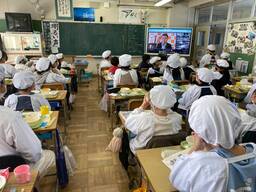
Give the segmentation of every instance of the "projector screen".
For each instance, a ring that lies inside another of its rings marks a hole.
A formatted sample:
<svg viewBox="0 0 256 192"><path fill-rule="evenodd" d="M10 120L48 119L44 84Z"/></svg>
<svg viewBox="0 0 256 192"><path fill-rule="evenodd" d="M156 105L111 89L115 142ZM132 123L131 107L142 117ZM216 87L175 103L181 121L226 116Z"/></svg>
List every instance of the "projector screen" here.
<svg viewBox="0 0 256 192"><path fill-rule="evenodd" d="M165 54L178 53L182 55L189 56L190 54L192 38L192 28L148 28L147 39L146 43L147 43L146 47L146 51L147 53L156 54L163 53Z"/></svg>

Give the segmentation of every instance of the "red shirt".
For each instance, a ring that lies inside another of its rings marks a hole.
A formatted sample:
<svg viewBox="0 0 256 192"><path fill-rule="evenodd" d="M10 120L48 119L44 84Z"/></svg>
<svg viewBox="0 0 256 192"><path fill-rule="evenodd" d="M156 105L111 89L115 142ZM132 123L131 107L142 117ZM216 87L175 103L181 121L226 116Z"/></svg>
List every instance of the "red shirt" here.
<svg viewBox="0 0 256 192"><path fill-rule="evenodd" d="M115 71L119 68L116 66L112 66L111 68L110 66L109 73L114 74L115 74Z"/></svg>

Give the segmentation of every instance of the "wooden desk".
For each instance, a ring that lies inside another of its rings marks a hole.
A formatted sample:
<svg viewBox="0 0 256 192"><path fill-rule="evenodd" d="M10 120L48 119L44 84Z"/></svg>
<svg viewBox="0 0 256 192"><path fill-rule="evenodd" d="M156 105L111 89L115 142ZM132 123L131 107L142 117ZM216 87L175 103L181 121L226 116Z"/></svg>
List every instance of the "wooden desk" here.
<svg viewBox="0 0 256 192"><path fill-rule="evenodd" d="M31 175L31 181L29 183L23 184L17 184L15 180L14 174L12 173L11 173L6 185L3 191L4 192L9 192L12 188L16 188L16 192L21 192L23 190L25 192L33 192L33 189L38 178L38 171L34 170L32 170Z"/></svg>
<svg viewBox="0 0 256 192"><path fill-rule="evenodd" d="M57 125L59 117L59 112L57 111L53 111L53 113L51 115L51 119L54 119L54 121L48 126L44 128L40 128L32 130L36 133L40 133L51 132L56 131L57 127Z"/></svg>
<svg viewBox="0 0 256 192"><path fill-rule="evenodd" d="M250 82L253 82L253 79L256 78L256 76L249 76L251 77L247 76L234 76L233 78L232 76L232 81L234 85L235 83L241 81L241 79L246 79Z"/></svg>
<svg viewBox="0 0 256 192"><path fill-rule="evenodd" d="M148 188L149 188L156 192L164 192L177 191L171 184L169 180L170 170L162 161L161 153L164 149L168 149L175 150L175 152L177 152L183 150L180 146L172 146L170 147L156 148L150 149L138 150L136 155L139 161L144 173L147 180Z"/></svg>
<svg viewBox="0 0 256 192"><path fill-rule="evenodd" d="M163 83L163 79L162 78L164 77L150 77L149 80L150 89L151 88L155 87L153 86L161 85Z"/></svg>
<svg viewBox="0 0 256 192"><path fill-rule="evenodd" d="M234 99L235 102L241 102L246 96L248 92L247 91L243 91L238 87L234 85L227 85L225 86L224 87L225 97L229 99Z"/></svg>
<svg viewBox="0 0 256 192"><path fill-rule="evenodd" d="M82 71L86 69L87 69L89 64L74 64L76 71L76 73L78 77L78 83L81 83L82 77Z"/></svg>

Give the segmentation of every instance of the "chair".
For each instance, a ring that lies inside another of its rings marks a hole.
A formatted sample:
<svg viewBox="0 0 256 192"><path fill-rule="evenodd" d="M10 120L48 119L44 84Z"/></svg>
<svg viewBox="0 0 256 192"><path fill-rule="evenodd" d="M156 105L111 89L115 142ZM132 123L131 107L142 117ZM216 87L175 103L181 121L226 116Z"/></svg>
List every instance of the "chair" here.
<svg viewBox="0 0 256 192"><path fill-rule="evenodd" d="M21 156L17 155L7 155L5 156L0 157L0 169L4 169L9 167L10 168L9 171L11 172L18 166L24 164L26 164L25 158L24 160Z"/></svg>
<svg viewBox="0 0 256 192"><path fill-rule="evenodd" d="M130 99L128 102L128 110L130 111L135 109L139 107L140 107L143 102L143 99Z"/></svg>
<svg viewBox="0 0 256 192"><path fill-rule="evenodd" d="M186 139L187 133L182 131L177 134L171 135L167 135L155 136L150 139L147 144L145 148L147 149L154 148L170 146L180 145L180 142Z"/></svg>
<svg viewBox="0 0 256 192"><path fill-rule="evenodd" d="M42 88L50 88L52 90L64 90L65 88L64 89L64 84L60 83L46 83L42 85Z"/></svg>

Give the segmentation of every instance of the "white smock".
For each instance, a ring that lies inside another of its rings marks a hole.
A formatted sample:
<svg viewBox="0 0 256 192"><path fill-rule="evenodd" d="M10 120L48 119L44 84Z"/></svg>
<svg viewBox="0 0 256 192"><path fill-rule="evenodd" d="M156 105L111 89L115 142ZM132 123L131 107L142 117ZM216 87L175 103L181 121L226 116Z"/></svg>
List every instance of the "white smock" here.
<svg viewBox="0 0 256 192"><path fill-rule="evenodd" d="M136 150L144 148L147 144L150 139L154 136L165 135L169 135L176 134L181 130L182 116L177 113L172 111L168 111L168 115L164 117L156 115L154 112L150 111L145 111L141 108L137 108L129 115L126 121L125 126L129 131L136 135L136 137L130 140L130 147L131 151L135 154Z"/></svg>
<svg viewBox="0 0 256 192"><path fill-rule="evenodd" d="M138 78L136 70L133 69L126 71L127 70L117 69L114 75L113 82L113 87L117 87L118 84L119 86L121 79L121 77L129 73L130 73L130 75L135 85L138 85Z"/></svg>
<svg viewBox="0 0 256 192"><path fill-rule="evenodd" d="M188 90L183 93L181 98L178 100L179 104L178 108L188 111L193 103L195 101L200 98L202 88L204 88L209 87L213 95L217 95L217 91L216 90L212 85L208 86L202 86L194 85L190 87L189 86Z"/></svg>
<svg viewBox="0 0 256 192"><path fill-rule="evenodd" d="M17 64L16 63L15 68L17 71L17 72L24 71L31 71L32 73L32 69L24 64Z"/></svg>
<svg viewBox="0 0 256 192"><path fill-rule="evenodd" d="M38 94L33 94L31 95L24 95L25 96L29 96L31 98L31 102L33 109L33 111L40 111L40 107L44 105L47 105L51 110L51 107L49 103L42 95ZM18 97L23 96L23 95L20 95L12 94L10 95L9 95L5 101L4 106L5 106L15 111L16 109L16 107L18 103Z"/></svg>
<svg viewBox="0 0 256 192"><path fill-rule="evenodd" d="M101 69L101 68L110 67L112 66L110 62L111 61L109 61L105 59L104 59L100 62L99 71L100 73Z"/></svg>
<svg viewBox="0 0 256 192"><path fill-rule="evenodd" d="M210 64L212 56L212 55L208 53L206 54L201 58L199 67L206 67L204 66ZM215 55L215 58L216 62L218 58L219 59L218 55Z"/></svg>
<svg viewBox="0 0 256 192"><path fill-rule="evenodd" d="M5 77L8 78L12 78L15 74L17 72L14 66L13 66L9 64L1 64L1 66L3 66L5 70Z"/></svg>
<svg viewBox="0 0 256 192"><path fill-rule="evenodd" d="M55 73L54 72L50 72L47 77L45 83L61 83L66 84L68 80L66 79L64 75Z"/></svg>
<svg viewBox="0 0 256 192"><path fill-rule="evenodd" d="M167 82L168 83L174 80L173 76L169 71L168 69L165 69L163 75L163 80ZM180 72L181 80L185 80L185 76L183 68L180 68Z"/></svg>

